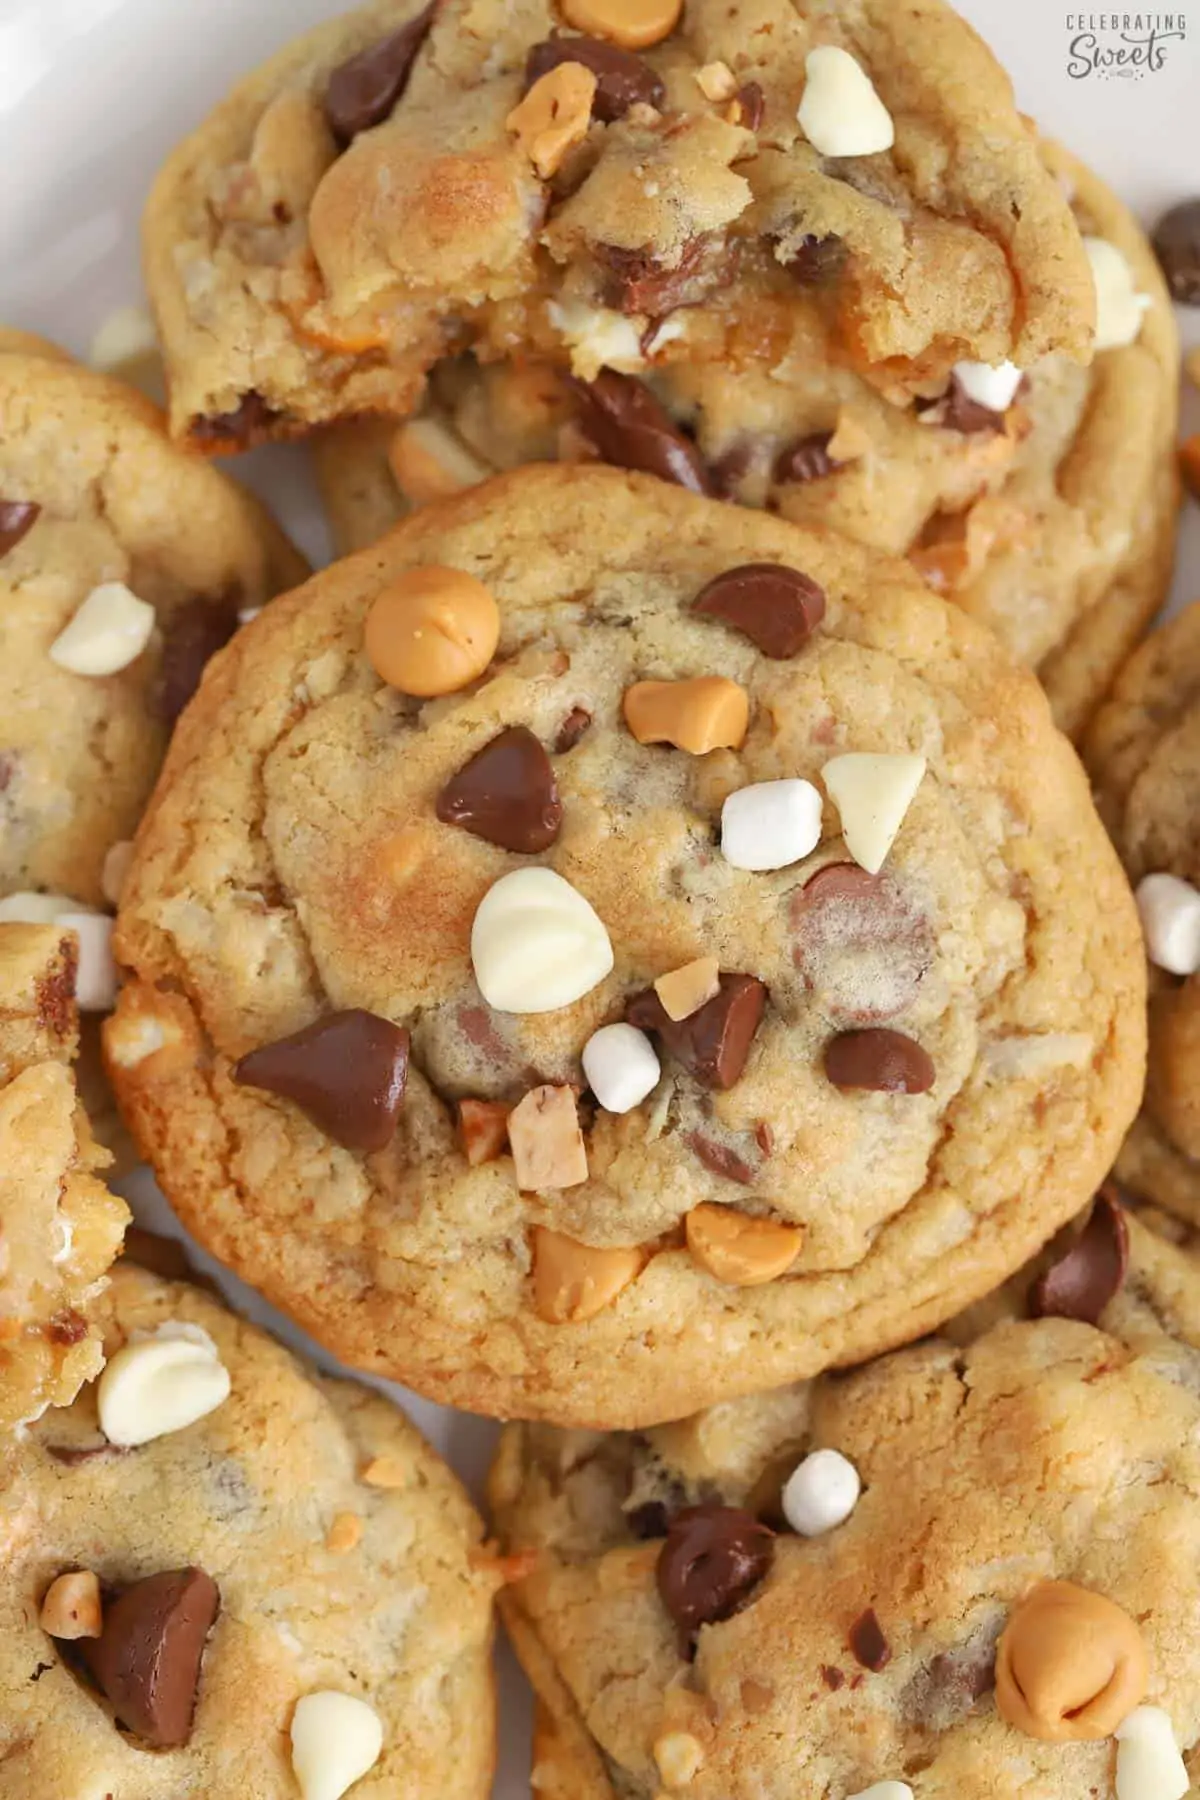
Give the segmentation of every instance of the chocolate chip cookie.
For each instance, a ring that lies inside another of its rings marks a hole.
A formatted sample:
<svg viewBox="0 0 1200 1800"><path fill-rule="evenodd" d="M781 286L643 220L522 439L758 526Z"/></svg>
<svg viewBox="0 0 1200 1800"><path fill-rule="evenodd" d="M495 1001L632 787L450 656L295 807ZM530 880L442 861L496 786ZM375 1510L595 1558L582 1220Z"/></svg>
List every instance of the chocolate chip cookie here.
<svg viewBox="0 0 1200 1800"><path fill-rule="evenodd" d="M1200 851L1195 826L1200 793L1200 604L1194 604L1151 636L1131 658L1089 734L1087 754L1101 811L1139 898L1150 970L1149 1071L1144 1106L1118 1158L1117 1171L1132 1191L1200 1225L1200 1119L1196 1101L1200 1064Z"/></svg>
<svg viewBox="0 0 1200 1800"><path fill-rule="evenodd" d="M198 681L206 657L237 628L239 609L252 608L304 577L306 567L259 504L219 473L169 443L158 411L129 387L80 366L40 342L10 334L0 340L0 603L4 654L0 671L0 894L46 889L84 907L105 904L104 858L116 843L131 838L156 774L170 726Z"/></svg>
<svg viewBox="0 0 1200 1800"><path fill-rule="evenodd" d="M352 1785L356 1798L485 1800L495 1754L491 1608L501 1571L482 1549L480 1523L456 1480L396 1408L358 1385L322 1378L204 1292L120 1263L105 1302L106 1372L67 1409L48 1413L26 1433L0 1443L0 1621L0 1794L6 1799L255 1800L329 1800Z"/></svg>
<svg viewBox="0 0 1200 1800"><path fill-rule="evenodd" d="M366 413L410 414L432 364L458 349L540 352L590 380L602 366L636 371L655 360L773 369L814 293L849 362L880 388L904 397L942 384L961 358L1026 367L1051 350L1088 360L1095 299L1078 233L1001 70L974 32L939 0L862 0L851 10L788 0L521 0L376 0L296 41L248 79L168 159L144 219L148 284L165 350L174 434L218 451Z"/></svg>
<svg viewBox="0 0 1200 1800"><path fill-rule="evenodd" d="M525 469L413 516L373 550L334 566L257 618L222 655L177 734L125 887L116 944L131 977L105 1033L108 1064L126 1116L180 1215L211 1248L347 1359L474 1410L635 1425L906 1340L1004 1276L1077 1207L1105 1171L1141 1094L1145 972L1133 904L1078 767L1033 679L903 565L846 542L617 470Z"/></svg>
<svg viewBox="0 0 1200 1800"><path fill-rule="evenodd" d="M993 627L1014 654L1038 670L1061 728L1076 737L1167 592L1174 552L1179 349L1169 298L1151 250L1134 218L1095 176L1058 146L1042 144L1045 165L1063 185L1086 242L1108 246L1118 264L1102 263L1103 283L1127 281L1126 308L1086 370L1061 353L1043 357L1025 372L965 370L938 394L898 407L848 366L817 296L795 297L788 339L772 367L734 368L683 360L636 375L608 370L584 384L548 365L445 363L434 372L421 414L397 426L378 421L338 428L316 446L317 469L334 533L343 552L370 543L408 509L524 461L601 456L811 524L831 525L882 550L907 555L929 583Z"/></svg>
<svg viewBox="0 0 1200 1800"><path fill-rule="evenodd" d="M79 1041L75 994L77 946L73 934L50 926L0 923L0 1430L38 1418L47 1406L69 1404L84 1381L97 1374L103 1356L93 1311L129 1215L124 1203L108 1191L98 1173L109 1160L95 1143L77 1096L72 1067Z"/></svg>
<svg viewBox="0 0 1200 1800"><path fill-rule="evenodd" d="M1031 1268L983 1315L959 1320L951 1332L852 1371L714 1408L687 1421L630 1436L515 1425L505 1432L491 1482L498 1526L508 1552L538 1557L534 1570L505 1596L506 1620L540 1699L534 1782L546 1800L724 1800L729 1794L947 1800L951 1795L1182 1795L1200 1769L1200 1641L1195 1570L1200 1549L1200 1274L1195 1263L1102 1197L1080 1236Z"/></svg>

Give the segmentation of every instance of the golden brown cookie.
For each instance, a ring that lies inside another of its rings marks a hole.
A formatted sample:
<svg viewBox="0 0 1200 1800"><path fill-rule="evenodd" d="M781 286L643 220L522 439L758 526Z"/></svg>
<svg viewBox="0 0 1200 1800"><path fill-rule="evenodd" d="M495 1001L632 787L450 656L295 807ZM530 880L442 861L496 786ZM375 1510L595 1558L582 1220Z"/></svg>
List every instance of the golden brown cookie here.
<svg viewBox="0 0 1200 1800"><path fill-rule="evenodd" d="M106 1035L107 1060L127 1119L179 1213L204 1242L350 1361L477 1410L637 1423L905 1340L1004 1276L1094 1188L1138 1102L1144 1054L1143 961L1132 901L1075 761L1032 678L906 568L846 542L612 470L527 469L413 517L373 550L334 566L239 633L180 726L124 891L117 952L132 977Z"/></svg>
<svg viewBox="0 0 1200 1800"><path fill-rule="evenodd" d="M110 1265L119 1251L128 1209L98 1178L108 1159L95 1142L76 1093L72 1065L78 1046L78 1018L74 996L77 949L73 934L49 926L0 923L0 1430L38 1418L48 1405L66 1405L101 1366L102 1350L94 1313Z"/></svg>
<svg viewBox="0 0 1200 1800"><path fill-rule="evenodd" d="M169 444L158 410L129 387L66 360L50 346L9 334L0 340L0 585L4 654L0 680L0 894L47 889L84 910L113 901L104 877L106 853L131 836L155 777L171 724L196 685L206 656L237 627L239 609L254 608L305 575L305 565L260 505L221 474Z"/></svg>
<svg viewBox="0 0 1200 1800"><path fill-rule="evenodd" d="M1150 973L1150 1062L1145 1105L1117 1161L1117 1172L1132 1192L1200 1225L1200 1118L1196 1099L1200 1077L1200 848L1195 823L1200 802L1200 604L1195 604L1155 632L1127 663L1106 706L1098 713L1086 746L1099 806L1142 906Z"/></svg>
<svg viewBox="0 0 1200 1800"><path fill-rule="evenodd" d="M1039 158L1035 133L1016 111L1009 82L977 35L940 0L859 0L847 9L777 0L688 0L686 7L486 0L376 0L298 40L244 81L166 163L147 206L144 241L148 285L166 352L173 432L217 451L370 412L410 413L430 367L450 350L540 351L589 378L603 365L638 370L647 360L772 368L814 291L849 360L882 389L905 395L939 382L962 357L1028 366L1051 349L1087 361L1094 305L1087 265L1067 204Z"/></svg>
<svg viewBox="0 0 1200 1800"><path fill-rule="evenodd" d="M435 370L422 412L406 424L374 422L341 427L315 446L318 475L336 539L342 552L364 547L407 510L520 462L600 456L672 477L671 455L694 443L707 478L722 497L775 510L804 524L830 525L878 548L909 556L928 583L994 628L1012 652L1038 670L1061 728L1076 737L1167 592L1174 554L1179 347L1170 301L1150 247L1135 219L1097 177L1055 144L1042 145L1046 166L1064 186L1081 232L1118 250L1146 310L1124 322L1134 341L1103 347L1086 370L1059 353L1033 363L1001 412L976 403L955 380L946 397L897 407L846 365L816 299L794 305L790 340L770 370L681 363L650 372L646 382L667 413L657 437L648 437L638 408L643 389L632 377L607 374L589 391L544 365L448 363Z"/></svg>
<svg viewBox="0 0 1200 1800"><path fill-rule="evenodd" d="M398 1410L368 1389L322 1377L197 1288L121 1263L104 1306L108 1366L98 1385L0 1447L0 1795L6 1800L83 1800L106 1795L141 1800L313 1800L352 1788L356 1800L485 1800L495 1759L491 1607L501 1573L482 1548L480 1523L456 1479Z"/></svg>
<svg viewBox="0 0 1200 1800"><path fill-rule="evenodd" d="M1195 1570L1200 1549L1200 1398L1200 1269L1103 1198L1085 1227L949 1333L843 1374L712 1408L687 1421L632 1435L509 1426L492 1473L492 1497L503 1548L537 1563L504 1597L505 1620L539 1697L534 1784L546 1800L724 1800L732 1793L943 1800L959 1795L1182 1794L1200 1769L1200 1647ZM1130 1758L1151 1757L1149 1785L1134 1785Z"/></svg>

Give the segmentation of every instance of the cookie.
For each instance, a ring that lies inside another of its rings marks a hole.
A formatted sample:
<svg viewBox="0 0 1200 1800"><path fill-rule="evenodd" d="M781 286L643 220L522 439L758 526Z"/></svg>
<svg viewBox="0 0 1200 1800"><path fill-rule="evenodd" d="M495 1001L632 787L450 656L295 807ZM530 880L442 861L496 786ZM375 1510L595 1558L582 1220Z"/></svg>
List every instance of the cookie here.
<svg viewBox="0 0 1200 1800"><path fill-rule="evenodd" d="M0 1516L6 1522L0 1576L0 1794L7 1799L137 1800L334 1799L353 1784L354 1800L485 1799L495 1757L491 1611L500 1571L482 1549L480 1523L455 1478L397 1409L367 1389L322 1377L204 1292L122 1262L106 1299L107 1368L98 1385L0 1447Z"/></svg>
<svg viewBox="0 0 1200 1800"><path fill-rule="evenodd" d="M239 609L253 608L305 576L306 567L256 500L169 442L158 411L130 388L69 361L50 346L9 334L0 339L0 605L3 611L3 667L0 671L0 895L45 890L84 910L112 901L103 876L106 854L131 837L154 780L171 724L197 682L205 657L237 627Z"/></svg>
<svg viewBox="0 0 1200 1800"><path fill-rule="evenodd" d="M498 1528L509 1554L537 1557L533 1571L505 1594L506 1621L540 1698L534 1784L545 1800L723 1800L732 1793L943 1800L953 1795L1183 1794L1200 1771L1200 1640L1195 1572L1200 1541L1200 1266L1103 1200L1077 1242L1031 1271L983 1318L850 1372L711 1409L689 1420L635 1436L512 1426L504 1432L491 1483Z"/></svg>
<svg viewBox="0 0 1200 1800"><path fill-rule="evenodd" d="M472 1410L635 1425L906 1340L1004 1276L1094 1189L1138 1103L1144 1056L1144 967L1133 904L1078 767L1033 679L907 568L847 542L614 470L526 469L413 516L374 549L335 565L258 618L224 653L176 736L123 893L117 955L132 977L106 1030L106 1058L125 1115L179 1214L209 1247L346 1359Z"/></svg>
<svg viewBox="0 0 1200 1800"><path fill-rule="evenodd" d="M47 1406L66 1405L101 1366L102 1350L93 1312L108 1270L119 1251L128 1209L98 1178L108 1159L95 1143L77 1095L71 1066L78 1047L78 1019L74 999L76 946L73 934L49 926L0 923L0 1430L38 1418Z"/></svg>
<svg viewBox="0 0 1200 1800"><path fill-rule="evenodd" d="M1009 81L981 41L941 0L863 0L852 12L788 0L688 0L688 5L486 0L377 0L298 39L246 80L169 158L149 199L144 226L146 277L166 356L174 434L217 451L367 413L410 414L430 368L449 351L540 352L590 377L603 365L636 370L655 360L769 369L815 290L848 360L880 387L902 395L941 385L962 358L1027 367L1051 349L1087 361L1095 303L1086 259L1064 198L1039 158L1035 133L1016 111Z"/></svg>
<svg viewBox="0 0 1200 1800"><path fill-rule="evenodd" d="M1149 1070L1144 1106L1117 1160L1118 1174L1132 1192L1200 1225L1200 1127L1195 1098L1200 1068L1200 852L1194 825L1200 792L1200 604L1195 604L1155 632L1132 656L1095 721L1086 746L1098 804L1142 906L1150 973Z"/></svg>
<svg viewBox="0 0 1200 1800"><path fill-rule="evenodd" d="M846 363L816 299L795 302L790 339L769 370L677 363L649 377L650 392L668 415L647 459L638 403L645 393L632 376L606 374L591 388L545 367L442 365L417 419L391 427L379 421L340 428L316 449L318 477L336 538L343 553L369 544L409 508L523 461L594 455L672 476L664 449L673 435L696 446L707 482L725 498L771 509L804 524L831 525L879 549L909 556L927 582L991 626L1015 655L1038 670L1061 728L1077 736L1166 594L1174 554L1179 347L1170 301L1151 248L1131 214L1095 176L1058 146L1041 146L1047 167L1068 191L1080 231L1115 248L1144 307L1124 322L1134 339L1101 349L1087 370L1060 353L1043 358L998 396L999 411L975 402L957 382L941 400L892 405Z"/></svg>

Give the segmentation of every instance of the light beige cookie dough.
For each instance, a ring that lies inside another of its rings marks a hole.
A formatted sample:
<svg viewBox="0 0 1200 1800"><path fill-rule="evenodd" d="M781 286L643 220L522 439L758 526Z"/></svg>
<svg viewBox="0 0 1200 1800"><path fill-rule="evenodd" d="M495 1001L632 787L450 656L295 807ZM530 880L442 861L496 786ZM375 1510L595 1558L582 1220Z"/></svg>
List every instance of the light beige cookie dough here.
<svg viewBox="0 0 1200 1800"><path fill-rule="evenodd" d="M106 1371L99 1384L0 1448L0 1796L13 1800L295 1800L353 1792L354 1800L485 1800L495 1759L491 1608L501 1571L482 1546L481 1525L457 1480L395 1407L363 1387L322 1377L201 1290L120 1263L105 1302ZM184 1595L165 1599L161 1591L171 1571L190 1578Z"/></svg>
<svg viewBox="0 0 1200 1800"><path fill-rule="evenodd" d="M27 335L7 333L0 340L0 896L35 889L87 908L111 904L115 893L104 861L115 845L131 838L156 775L173 719L196 684L206 657L236 629L239 610L256 607L304 576L307 568L259 503L219 473L170 445L159 412L132 389L78 365Z"/></svg>
<svg viewBox="0 0 1200 1800"><path fill-rule="evenodd" d="M1116 248L1145 307L1125 322L1133 341L1101 348L1088 369L1057 353L1035 362L1000 413L967 401L961 391L942 402L892 405L845 363L817 300L795 303L791 338L770 369L723 368L697 362L650 368L648 385L719 495L814 525L829 525L885 551L908 555L927 582L991 626L1015 655L1038 670L1061 728L1076 738L1166 594L1173 562L1179 486L1175 463L1180 350L1170 300L1149 244L1134 218L1098 178L1060 147L1043 143L1045 165L1064 186L1081 232ZM344 426L316 445L318 476L336 539L343 553L371 542L408 509L519 462L602 455L671 476L665 437L649 447L630 405L595 445L586 438L598 415L578 389L548 366L475 365L465 359L435 371L422 413L409 422ZM681 327L692 315L686 307L670 316Z"/></svg>
<svg viewBox="0 0 1200 1800"><path fill-rule="evenodd" d="M1200 1074L1200 847L1195 826L1200 800L1200 604L1195 604L1155 632L1128 662L1090 734L1086 749L1099 807L1142 904L1150 975L1149 1073L1144 1106L1117 1160L1117 1172L1132 1192L1200 1225L1200 1121L1196 1099Z"/></svg>
<svg viewBox="0 0 1200 1800"><path fill-rule="evenodd" d="M1141 1094L1145 973L1133 904L1076 762L1032 677L900 564L840 540L613 470L525 469L409 520L374 549L332 567L238 635L178 732L124 892L116 945L131 978L106 1032L107 1061L126 1116L179 1214L208 1246L351 1362L478 1411L637 1424L903 1341L1004 1277L1080 1204L1104 1173Z"/></svg>
<svg viewBox="0 0 1200 1800"><path fill-rule="evenodd" d="M108 1157L96 1144L76 1093L72 1065L78 1046L78 1018L74 996L77 949L74 935L50 926L0 923L0 1429L6 1430L40 1416L48 1405L66 1405L102 1365L101 1343L94 1312L109 1267L119 1250L129 1210L99 1179Z"/></svg>
<svg viewBox="0 0 1200 1800"><path fill-rule="evenodd" d="M1200 1772L1200 1646L1196 1585L1200 1534L1200 1267L1132 1219L1114 1226L1104 1203L1097 1221L943 1336L849 1372L710 1409L687 1421L634 1435L510 1426L493 1469L492 1496L504 1548L537 1564L504 1598L506 1621L540 1699L532 1780L544 1800L725 1800L730 1796L953 1800L957 1796L1181 1795ZM1085 1317L1035 1316L1039 1278L1060 1306L1071 1292ZM1130 1765L1151 1732L1158 1749L1139 1781ZM1062 1285L1070 1256L1091 1266Z"/></svg>
<svg viewBox="0 0 1200 1800"><path fill-rule="evenodd" d="M962 357L1027 366L1052 349L1087 361L1095 306L1086 259L1066 201L1040 160L1034 130L1016 111L1009 82L978 36L940 0L861 0L836 8L787 0L688 0L686 6L449 0L423 8L411 0L376 0L296 41L248 78L168 159L148 203L144 233L146 278L165 350L174 434L216 451L377 411L406 416L420 399L426 372L447 353L476 345L489 353L540 352L588 377L603 365L640 370L653 347L663 361L771 368L815 289L846 358L880 388L903 396L940 382ZM678 305L689 306L686 332L673 328Z"/></svg>

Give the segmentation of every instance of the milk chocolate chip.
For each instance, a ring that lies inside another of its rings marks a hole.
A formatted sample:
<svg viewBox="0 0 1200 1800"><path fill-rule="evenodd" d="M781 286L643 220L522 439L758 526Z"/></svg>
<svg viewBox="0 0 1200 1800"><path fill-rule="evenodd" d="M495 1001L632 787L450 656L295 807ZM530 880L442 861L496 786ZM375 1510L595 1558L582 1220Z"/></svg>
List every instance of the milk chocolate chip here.
<svg viewBox="0 0 1200 1800"><path fill-rule="evenodd" d="M345 61L331 74L325 96L325 116L336 139L345 146L362 132L386 120L404 93L416 58L432 24L437 2L433 1L397 31Z"/></svg>
<svg viewBox="0 0 1200 1800"><path fill-rule="evenodd" d="M149 1745L166 1749L186 1744L191 1731L205 1642L219 1609L219 1591L205 1571L192 1567L157 1574L136 1582L104 1607L102 1636L78 1641L76 1649L93 1679L112 1706L118 1721Z"/></svg>
<svg viewBox="0 0 1200 1800"><path fill-rule="evenodd" d="M554 745L556 754L563 754L574 748L586 733L592 722L592 714L582 707L575 707L567 714L559 728Z"/></svg>
<svg viewBox="0 0 1200 1800"><path fill-rule="evenodd" d="M898 1015L914 1003L934 957L929 921L914 905L907 893L885 876L872 875L854 863L832 863L817 872L793 897L790 908L794 962L820 1009L836 1022L867 1026Z"/></svg>
<svg viewBox="0 0 1200 1800"><path fill-rule="evenodd" d="M645 314L657 319L681 306L696 305L715 287L729 281L736 246L726 247L719 234L697 236L686 243L675 267L665 267L646 249L628 250L615 245L600 244L595 253L609 276L604 297L606 303L628 313Z"/></svg>
<svg viewBox="0 0 1200 1800"><path fill-rule="evenodd" d="M605 368L592 383L572 382L580 402L580 426L605 461L615 466L645 472L705 496L712 492L710 478L695 444L677 428L663 406L639 380Z"/></svg>
<svg viewBox="0 0 1200 1800"><path fill-rule="evenodd" d="M538 739L524 725L506 728L475 754L443 788L436 803L437 818L447 824L456 825L489 842L515 852L531 854L547 850L558 838L563 810L550 760Z"/></svg>
<svg viewBox="0 0 1200 1800"><path fill-rule="evenodd" d="M236 1065L232 1076L238 1083L266 1090L293 1102L326 1134L348 1149L370 1152L382 1150L393 1137L406 1086L411 1034L387 1020L359 1008L333 1013L294 1034L248 1054Z"/></svg>
<svg viewBox="0 0 1200 1800"><path fill-rule="evenodd" d="M1038 1278L1030 1294L1030 1309L1033 1317L1059 1316L1095 1325L1123 1284L1129 1261L1128 1229L1123 1211L1112 1189L1100 1190L1085 1228L1070 1249Z"/></svg>
<svg viewBox="0 0 1200 1800"><path fill-rule="evenodd" d="M880 1672L890 1660L891 1650L874 1609L867 1609L851 1625L848 1635L848 1642L850 1649L861 1666L873 1672Z"/></svg>
<svg viewBox="0 0 1200 1800"><path fill-rule="evenodd" d="M823 589L807 575L783 565L756 563L735 567L712 579L693 601L692 611L721 619L750 639L764 655L776 661L795 657L822 621L827 603Z"/></svg>
<svg viewBox="0 0 1200 1800"><path fill-rule="evenodd" d="M826 431L806 435L786 446L777 456L774 467L774 479L781 483L805 483L824 478L836 472L843 466L829 454L829 446L834 436L834 432Z"/></svg>
<svg viewBox="0 0 1200 1800"><path fill-rule="evenodd" d="M820 288L832 285L843 273L849 256L848 246L838 235L818 236L810 234L802 238L785 264L788 274L803 285Z"/></svg>
<svg viewBox="0 0 1200 1800"><path fill-rule="evenodd" d="M739 1610L767 1574L773 1559L773 1533L745 1510L711 1503L685 1509L672 1517L656 1568L658 1592L686 1643L690 1643L701 1626L726 1620Z"/></svg>
<svg viewBox="0 0 1200 1800"><path fill-rule="evenodd" d="M41 512L41 506L35 502L6 501L0 500L0 557L4 556L20 542L32 527Z"/></svg>
<svg viewBox="0 0 1200 1800"><path fill-rule="evenodd" d="M168 724L173 725L197 690L207 663L231 639L238 629L238 606L230 595L211 599L198 597L177 608L170 616L165 628L160 669L160 711Z"/></svg>
<svg viewBox="0 0 1200 1800"><path fill-rule="evenodd" d="M955 374L943 398L921 409L922 415L930 417L941 427L967 435L988 431L995 432L1004 431L1005 415L982 405L971 397Z"/></svg>
<svg viewBox="0 0 1200 1800"><path fill-rule="evenodd" d="M731 122L744 129L755 132L761 127L765 113L765 97L759 83L751 81L740 86L731 105L730 116Z"/></svg>
<svg viewBox="0 0 1200 1800"><path fill-rule="evenodd" d="M935 1082L935 1067L927 1052L917 1043L903 1034L887 1028L878 1027L844 1032L832 1039L826 1047L824 1060L826 1073L830 1081L839 1088L895 1093L920 1094L928 1091Z"/></svg>
<svg viewBox="0 0 1200 1800"><path fill-rule="evenodd" d="M759 979L743 973L722 973L718 994L687 1018L673 1022L652 987L633 998L626 1010L627 1021L640 1029L657 1033L664 1046L703 1086L723 1090L732 1087L741 1076L765 1007L766 987Z"/></svg>
<svg viewBox="0 0 1200 1800"><path fill-rule="evenodd" d="M1173 298L1186 305L1200 305L1200 199L1192 199L1174 206L1160 219L1153 232L1153 246Z"/></svg>
<svg viewBox="0 0 1200 1800"><path fill-rule="evenodd" d="M549 70L564 62L576 62L589 69L596 77L597 84L592 106L592 117L608 124L623 116L636 102L660 109L666 94L662 79L640 57L614 44L586 36L552 38L535 45L528 55L525 74L526 91Z"/></svg>
<svg viewBox="0 0 1200 1800"><path fill-rule="evenodd" d="M198 416L192 419L189 429L190 438L204 447L244 449L268 435L271 427L281 416L257 391L252 390L243 396L234 409L222 414Z"/></svg>

